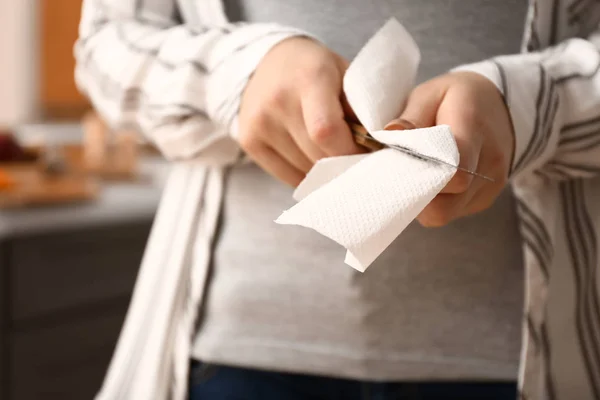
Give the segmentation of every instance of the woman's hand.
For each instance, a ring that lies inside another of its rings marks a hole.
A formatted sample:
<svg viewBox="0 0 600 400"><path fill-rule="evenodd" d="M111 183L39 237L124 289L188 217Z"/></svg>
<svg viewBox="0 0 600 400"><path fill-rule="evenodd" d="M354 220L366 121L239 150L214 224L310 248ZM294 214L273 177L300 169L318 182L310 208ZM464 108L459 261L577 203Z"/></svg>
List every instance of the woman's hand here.
<svg viewBox="0 0 600 400"><path fill-rule="evenodd" d="M456 140L460 156L460 166L493 178L494 183L475 177L467 173L459 171L436 198L422 211L418 218L419 222L426 226L442 226L457 218L479 212L488 208L492 205L506 184L514 150L514 135L511 118L501 94L493 83L481 75L470 72L454 72L439 77L420 85L410 95L406 107L399 120L391 122L385 129L406 129L412 127L425 127L446 124L450 126Z"/></svg>
<svg viewBox="0 0 600 400"><path fill-rule="evenodd" d="M264 57L247 86L242 99L240 114L240 144L249 156L268 173L293 186L297 186L316 161L324 157L358 153L362 150L354 143L350 130L344 119L349 112L348 107L342 105L342 79L348 63L339 56L312 39L298 37L285 40L277 45Z"/></svg>

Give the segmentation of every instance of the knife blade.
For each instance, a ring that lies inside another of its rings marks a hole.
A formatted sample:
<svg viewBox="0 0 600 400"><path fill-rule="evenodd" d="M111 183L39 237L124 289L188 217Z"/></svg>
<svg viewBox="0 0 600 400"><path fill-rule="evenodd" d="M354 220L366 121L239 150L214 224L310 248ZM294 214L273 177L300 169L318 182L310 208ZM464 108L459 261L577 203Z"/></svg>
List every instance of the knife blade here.
<svg viewBox="0 0 600 400"><path fill-rule="evenodd" d="M404 146L381 143L371 136L367 130L362 126L350 121L346 121L350 128L354 139L356 143L372 151L375 151L387 148L393 149L404 153L419 159L445 165L474 176L491 182L495 182L494 179L476 172L453 164L435 157L424 154Z"/></svg>

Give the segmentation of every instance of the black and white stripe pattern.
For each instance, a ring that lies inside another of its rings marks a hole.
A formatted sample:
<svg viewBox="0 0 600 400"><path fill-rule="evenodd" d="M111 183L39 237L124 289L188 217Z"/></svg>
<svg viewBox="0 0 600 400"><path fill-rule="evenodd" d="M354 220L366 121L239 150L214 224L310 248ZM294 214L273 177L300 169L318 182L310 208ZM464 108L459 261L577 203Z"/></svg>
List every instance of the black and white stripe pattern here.
<svg viewBox="0 0 600 400"><path fill-rule="evenodd" d="M554 127L554 121L557 113L560 100L556 90L556 85L552 76L549 75L543 65L539 63L539 82L537 94L535 120L533 128L533 133L526 148L519 159L514 162L513 173L517 173L533 160L535 160L546 148L552 134L552 130Z"/></svg>
<svg viewBox="0 0 600 400"><path fill-rule="evenodd" d="M585 201L584 192L584 184L579 179L561 184L561 196L567 241L575 280L577 298L576 302L575 319L581 354L585 363L585 369L594 398L600 398L600 310L596 277L598 266L598 260L596 236Z"/></svg>
<svg viewBox="0 0 600 400"><path fill-rule="evenodd" d="M544 277L547 281L549 278L549 267L553 258L553 244L544 222L533 212L525 202L517 198L517 207L520 217L521 228L522 237L526 245L535 255L537 259Z"/></svg>
<svg viewBox="0 0 600 400"><path fill-rule="evenodd" d="M600 23L600 0L529 0L530 4L522 48L531 54L510 56L506 63L503 58L495 59L495 68L483 68L480 72L494 82L502 93L512 117L518 149L511 172L517 194L523 241L526 250L528 303L524 315L524 351L521 363L520 398L531 400L573 400L600 399L600 312L598 288L590 283L598 279L597 232L600 222L592 218L600 209L591 199L585 183L575 179L600 177L600 72L599 41L589 41L590 46L582 46L580 58L571 60L564 55L570 42L562 42L570 38L585 38L597 30ZM201 129L199 125L229 127L238 110L240 97L248 78L263 55L280 40L303 33L288 27L258 24L228 23L220 0L84 0L84 12L76 50L78 83L111 125L135 126L147 132L153 142L170 141L175 144L170 150L172 158L196 157L189 149L190 143L201 144L198 149L219 139L223 130ZM576 310L579 350L585 357L585 368L592 392L569 395L559 383L550 367L552 352L563 344L553 342L546 321L546 292L555 268L572 268L576 276L577 302ZM134 364L116 354L111 367L111 385L105 387L103 400L138 400L126 391L120 393L112 389L148 381ZM172 389L172 400L183 400L181 367L165 368L159 379ZM552 224L554 209L546 204L561 203L567 232L557 232ZM566 246L570 257L570 265L556 265L556 249ZM561 180L560 189L550 200L546 191L532 192L531 184L543 189L557 184ZM136 351L135 340L128 336L133 348L120 351L126 355ZM211 159L227 158L221 153L211 155ZM185 355L180 355L174 363L185 362ZM598 64L579 62L598 58ZM200 123L189 130L191 119ZM163 325L151 329L169 329ZM160 132L161 137L153 137L154 132Z"/></svg>
<svg viewBox="0 0 600 400"><path fill-rule="evenodd" d="M553 400L557 399L555 384L554 378L550 366L551 365L550 358L552 354L548 329L546 321L541 323L540 329L541 333L540 337L541 341L541 349L543 350L544 356L543 360L545 364L544 368L545 372L543 379L543 386L545 390L545 395L548 400Z"/></svg>
<svg viewBox="0 0 600 400"><path fill-rule="evenodd" d="M594 177L600 173L600 166L574 162L552 161L547 165L549 168L553 168L568 177L578 176L583 177Z"/></svg>
<svg viewBox="0 0 600 400"><path fill-rule="evenodd" d="M593 152L600 148L600 116L564 126L561 131L561 135L559 145L567 151L577 153Z"/></svg>
<svg viewBox="0 0 600 400"><path fill-rule="evenodd" d="M110 125L134 127L147 133L153 142L159 143L163 140L152 135L165 132L161 127L168 126L177 135L206 135L206 143L213 143L210 131L200 132L192 130L177 132L177 122L195 118L200 126L202 120L215 122L203 125L231 128L239 106L240 96L260 57L281 40L304 33L293 28L269 24L222 23L207 25L190 22L206 19L190 17L190 12L198 13L197 17L214 14L217 21L223 19L213 1L143 0L85 0L81 36L76 45L75 51L77 62L76 78L79 85L91 99ZM190 155L186 150L179 154L171 154L171 159ZM181 142L198 142L197 138L190 138ZM185 24L179 23L184 18Z"/></svg>

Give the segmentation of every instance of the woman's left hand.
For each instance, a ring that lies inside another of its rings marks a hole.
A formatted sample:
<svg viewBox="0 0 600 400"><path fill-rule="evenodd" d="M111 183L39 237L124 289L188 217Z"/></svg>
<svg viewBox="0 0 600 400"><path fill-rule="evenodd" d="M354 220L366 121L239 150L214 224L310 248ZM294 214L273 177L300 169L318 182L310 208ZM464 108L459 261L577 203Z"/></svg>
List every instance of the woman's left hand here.
<svg viewBox="0 0 600 400"><path fill-rule="evenodd" d="M445 124L450 126L458 147L461 167L485 175L494 179L493 183L461 171L457 173L442 191L421 213L417 219L424 226L443 226L455 219L482 211L490 207L506 185L514 150L514 135L511 118L501 93L493 83L481 75L471 72L452 72L426 82L414 89L400 118L389 123L385 129L405 129L411 126L421 128Z"/></svg>

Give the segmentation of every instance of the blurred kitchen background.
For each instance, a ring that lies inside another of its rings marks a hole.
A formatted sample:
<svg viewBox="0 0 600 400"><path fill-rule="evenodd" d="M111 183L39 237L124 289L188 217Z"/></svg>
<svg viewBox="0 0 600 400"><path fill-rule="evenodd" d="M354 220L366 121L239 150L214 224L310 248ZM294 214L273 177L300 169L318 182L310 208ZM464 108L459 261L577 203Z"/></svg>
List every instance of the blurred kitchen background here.
<svg viewBox="0 0 600 400"><path fill-rule="evenodd" d="M126 310L168 167L150 146L140 145L134 132L110 132L93 112L85 99L78 93L73 80L74 62L72 48L76 37L82 0L0 0L0 400L61 399L92 399L100 384L113 351Z"/></svg>

